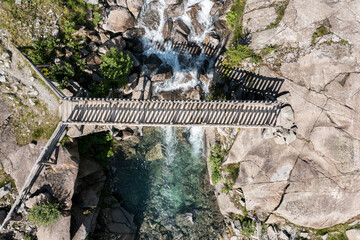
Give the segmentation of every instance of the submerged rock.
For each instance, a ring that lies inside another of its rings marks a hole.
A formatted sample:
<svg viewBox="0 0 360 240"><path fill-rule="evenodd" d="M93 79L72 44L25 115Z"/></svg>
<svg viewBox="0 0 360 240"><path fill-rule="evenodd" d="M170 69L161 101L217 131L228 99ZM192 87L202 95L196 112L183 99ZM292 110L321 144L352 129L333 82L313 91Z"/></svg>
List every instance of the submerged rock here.
<svg viewBox="0 0 360 240"><path fill-rule="evenodd" d="M162 151L162 147L161 143L158 143L154 146L146 153L145 157L146 161L150 161L159 160L163 158L164 157Z"/></svg>

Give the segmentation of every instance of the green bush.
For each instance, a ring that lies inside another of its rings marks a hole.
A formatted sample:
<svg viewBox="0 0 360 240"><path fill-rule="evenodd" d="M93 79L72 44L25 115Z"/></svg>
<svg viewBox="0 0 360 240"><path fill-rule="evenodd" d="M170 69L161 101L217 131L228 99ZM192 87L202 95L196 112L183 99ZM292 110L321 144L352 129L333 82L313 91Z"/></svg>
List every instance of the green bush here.
<svg viewBox="0 0 360 240"><path fill-rule="evenodd" d="M57 221L62 215L60 209L61 209L61 205L57 203L43 203L43 204L35 206L29 210L29 214L28 216L29 220L33 221L36 225L41 226L47 227L57 222Z"/></svg>
<svg viewBox="0 0 360 240"><path fill-rule="evenodd" d="M226 59L222 63L224 67L227 67L232 68L237 66L245 60L246 58L250 58L250 62L258 64L261 60L260 56L253 52L248 46L244 45L238 45L232 47L225 52Z"/></svg>
<svg viewBox="0 0 360 240"><path fill-rule="evenodd" d="M108 80L109 80L113 88L114 87L120 87L125 86L127 77L130 73L133 66L133 62L131 60L129 55L119 51L115 48L111 48L109 52L101 57L102 61L100 67L102 75Z"/></svg>
<svg viewBox="0 0 360 240"><path fill-rule="evenodd" d="M105 166L108 164L109 158L113 156L115 152L115 147L112 135L110 133L106 132L100 132L102 133L97 133L89 135L86 136L79 139L79 151L80 155L90 159L92 159L99 163L100 165Z"/></svg>
<svg viewBox="0 0 360 240"><path fill-rule="evenodd" d="M67 80L72 79L74 78L75 74L75 72L72 65L66 62L65 62L61 64L56 64L51 66L49 73L49 78L59 83L60 84L60 88L64 88L66 86Z"/></svg>
<svg viewBox="0 0 360 240"><path fill-rule="evenodd" d="M243 28L242 23L243 13L245 8L246 0L235 0L231 8L230 12L226 15L226 19L227 23L233 31L234 33L233 40L231 41L235 42L239 41L244 35L243 34Z"/></svg>
<svg viewBox="0 0 360 240"><path fill-rule="evenodd" d="M225 156L227 151L226 150L222 148L220 144L216 144L212 149L211 152L211 156L210 154L209 160L211 172L212 181L215 185L216 184L221 181L221 165Z"/></svg>

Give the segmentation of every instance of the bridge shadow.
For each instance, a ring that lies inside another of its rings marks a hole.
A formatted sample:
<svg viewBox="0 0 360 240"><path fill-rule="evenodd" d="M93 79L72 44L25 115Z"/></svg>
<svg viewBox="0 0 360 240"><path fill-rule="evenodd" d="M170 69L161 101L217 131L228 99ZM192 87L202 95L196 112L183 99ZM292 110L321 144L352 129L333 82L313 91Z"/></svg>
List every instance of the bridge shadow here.
<svg viewBox="0 0 360 240"><path fill-rule="evenodd" d="M214 87L218 88L224 87L226 84L229 88L228 95L231 94L230 97L235 98L238 100L266 100L275 101L279 94L281 88L284 82L284 79L278 78L268 77L264 76L238 68L228 68L223 66L221 58L216 60L214 68L215 68L214 72L219 75L224 79L224 83L218 83Z"/></svg>

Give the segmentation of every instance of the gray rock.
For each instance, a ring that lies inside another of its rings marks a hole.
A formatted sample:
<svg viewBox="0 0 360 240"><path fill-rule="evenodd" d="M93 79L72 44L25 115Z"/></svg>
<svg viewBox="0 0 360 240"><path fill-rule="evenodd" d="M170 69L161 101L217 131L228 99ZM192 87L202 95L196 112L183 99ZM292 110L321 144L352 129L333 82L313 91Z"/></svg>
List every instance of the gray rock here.
<svg viewBox="0 0 360 240"><path fill-rule="evenodd" d="M99 1L97 0L84 0L84 2L86 2L88 4L95 5L99 4Z"/></svg>
<svg viewBox="0 0 360 240"><path fill-rule="evenodd" d="M360 230L358 229L352 229L347 231L346 230L346 235L349 240L360 240Z"/></svg>
<svg viewBox="0 0 360 240"><path fill-rule="evenodd" d="M223 5L223 3L219 1L215 1L215 2L210 12L210 15L213 16L216 14Z"/></svg>
<svg viewBox="0 0 360 240"><path fill-rule="evenodd" d="M190 9L187 13L187 14L191 20L193 26L196 34L201 34L204 30L203 26L199 23L198 18L198 13L201 9L201 8L198 4L194 6L190 8Z"/></svg>
<svg viewBox="0 0 360 240"><path fill-rule="evenodd" d="M143 5L144 1L142 0L126 0L129 11L133 14L136 19L137 19L140 13L142 5Z"/></svg>
<svg viewBox="0 0 360 240"><path fill-rule="evenodd" d="M220 36L217 35L217 34L210 32L212 33L208 33L205 38L204 41L205 44L209 44L215 47L219 45L220 43Z"/></svg>
<svg viewBox="0 0 360 240"><path fill-rule="evenodd" d="M252 32L256 32L260 30L263 30L272 23L274 23L277 17L277 15L274 7L272 7L268 8L258 9L245 14L244 15L243 24L244 22L244 28L246 28L250 31Z"/></svg>
<svg viewBox="0 0 360 240"><path fill-rule="evenodd" d="M165 0L165 3L168 5L180 4L184 1L182 0Z"/></svg>
<svg viewBox="0 0 360 240"><path fill-rule="evenodd" d="M120 35L109 40L99 47L99 52L103 54L107 53L111 48L117 48L117 50L122 51L126 46L126 42Z"/></svg>
<svg viewBox="0 0 360 240"><path fill-rule="evenodd" d="M177 225L183 226L187 226L189 227L194 225L193 216L193 214L191 213L183 213L185 214L180 214L176 216L176 219Z"/></svg>
<svg viewBox="0 0 360 240"><path fill-rule="evenodd" d="M184 12L184 4L171 4L173 5L168 5L164 12L164 17L167 19L171 19L169 18L175 19L181 16Z"/></svg>
<svg viewBox="0 0 360 240"><path fill-rule="evenodd" d="M184 43L188 42L187 41L187 37L188 36L184 35L178 31L175 31L174 35L173 36L173 42Z"/></svg>
<svg viewBox="0 0 360 240"><path fill-rule="evenodd" d="M291 129L291 128L294 124L294 120L295 120L294 116L294 112L291 106L286 106L282 108L281 107L280 116L279 114L280 126L281 126L286 129Z"/></svg>
<svg viewBox="0 0 360 240"><path fill-rule="evenodd" d="M137 39L141 37L145 34L145 29L143 28L131 28L133 29L129 29L123 33L123 38L128 40L132 40Z"/></svg>
<svg viewBox="0 0 360 240"><path fill-rule="evenodd" d="M167 65L161 65L157 72L156 73L151 79L151 81L155 82L158 81L163 81L169 79L173 76L173 71L171 66L166 64Z"/></svg>
<svg viewBox="0 0 360 240"><path fill-rule="evenodd" d="M121 7L111 7L110 9L106 11L106 13L103 26L102 26L104 30L110 31L114 33L123 32L135 26L135 19L133 15L128 11L128 9Z"/></svg>
<svg viewBox="0 0 360 240"><path fill-rule="evenodd" d="M149 70L153 71L154 70L159 67L162 63L162 62L159 57L156 54L152 54L146 59L145 64Z"/></svg>
<svg viewBox="0 0 360 240"><path fill-rule="evenodd" d="M5 83L7 81L5 77L6 76L1 75L3 76L0 76L0 81L1 83Z"/></svg>
<svg viewBox="0 0 360 240"><path fill-rule="evenodd" d="M46 192L44 193L40 193L39 195L35 196L34 196L30 198L25 202L25 206L30 209L31 208L44 202L48 202L52 199L50 195Z"/></svg>
<svg viewBox="0 0 360 240"><path fill-rule="evenodd" d="M6 185L1 188L0 189L0 199L7 195L10 191L11 189L11 182L10 182L6 184L4 184Z"/></svg>
<svg viewBox="0 0 360 240"><path fill-rule="evenodd" d="M142 22L151 30L157 30L158 26L159 28L160 20L160 16L158 10L156 9L160 7L159 3L154 1L154 2L149 3L148 7L145 10L142 14Z"/></svg>
<svg viewBox="0 0 360 240"><path fill-rule="evenodd" d="M173 21L170 19L168 20L164 23L164 26L162 30L162 34L165 41L170 39L171 37L171 36L173 29Z"/></svg>
<svg viewBox="0 0 360 240"><path fill-rule="evenodd" d="M189 28L182 20L178 19L179 20L174 21L174 27L177 31L186 36L190 34L190 30Z"/></svg>

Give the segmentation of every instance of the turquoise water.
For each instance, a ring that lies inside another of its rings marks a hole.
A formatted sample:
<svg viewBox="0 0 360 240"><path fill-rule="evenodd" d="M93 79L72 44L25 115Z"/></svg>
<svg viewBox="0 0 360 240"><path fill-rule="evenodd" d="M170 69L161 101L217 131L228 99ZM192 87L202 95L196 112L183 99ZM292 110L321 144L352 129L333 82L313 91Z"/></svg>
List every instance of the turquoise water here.
<svg viewBox="0 0 360 240"><path fill-rule="evenodd" d="M222 217L218 210L213 190L209 185L206 169L206 164L203 154L202 134L201 129L190 129L154 128L145 132L141 142L135 143L120 151L114 164L116 181L114 185L117 196L123 200L123 205L136 216L136 221L139 227L139 238L144 239L215 239L223 225ZM157 143L161 143L162 152L163 156L159 160L146 161L145 156Z"/></svg>

